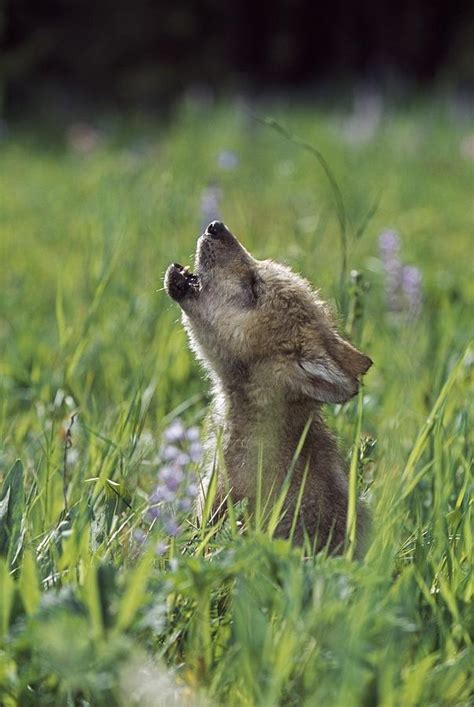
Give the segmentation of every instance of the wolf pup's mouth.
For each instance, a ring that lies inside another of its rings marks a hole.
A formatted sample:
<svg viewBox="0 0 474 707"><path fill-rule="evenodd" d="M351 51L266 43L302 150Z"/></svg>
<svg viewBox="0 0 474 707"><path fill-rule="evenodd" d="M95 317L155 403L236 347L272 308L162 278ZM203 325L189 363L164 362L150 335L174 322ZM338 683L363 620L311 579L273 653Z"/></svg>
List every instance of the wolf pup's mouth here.
<svg viewBox="0 0 474 707"><path fill-rule="evenodd" d="M200 282L198 276L189 271L189 268L176 263L169 266L165 276L165 286L168 293L175 301L179 302L189 296L197 296L200 288Z"/></svg>
<svg viewBox="0 0 474 707"><path fill-rule="evenodd" d="M190 272L188 268L176 263L170 265L165 275L165 287L170 297L181 304L186 300L191 298L196 299L209 282L216 264L224 265L230 257L246 253L235 237L221 221L214 221L209 224L204 232L198 239L195 256L195 266L197 273Z"/></svg>

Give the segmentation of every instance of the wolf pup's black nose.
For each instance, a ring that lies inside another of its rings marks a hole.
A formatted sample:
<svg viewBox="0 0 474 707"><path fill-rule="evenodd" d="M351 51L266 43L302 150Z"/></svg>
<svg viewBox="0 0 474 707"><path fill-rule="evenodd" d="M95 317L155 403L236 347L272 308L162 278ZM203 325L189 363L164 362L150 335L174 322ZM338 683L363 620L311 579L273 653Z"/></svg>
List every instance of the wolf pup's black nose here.
<svg viewBox="0 0 474 707"><path fill-rule="evenodd" d="M223 223L219 221L215 220L208 225L206 231L209 234L213 236L218 237L222 235L227 232L227 229Z"/></svg>

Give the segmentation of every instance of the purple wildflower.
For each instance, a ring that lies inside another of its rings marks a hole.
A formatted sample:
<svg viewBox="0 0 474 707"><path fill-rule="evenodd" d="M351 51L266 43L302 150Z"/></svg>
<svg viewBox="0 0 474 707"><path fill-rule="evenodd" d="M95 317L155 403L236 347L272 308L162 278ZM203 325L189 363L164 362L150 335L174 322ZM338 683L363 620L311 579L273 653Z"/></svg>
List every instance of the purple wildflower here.
<svg viewBox="0 0 474 707"><path fill-rule="evenodd" d="M146 534L143 530L139 528L134 528L132 535L132 539L136 549L139 550L143 548L146 543L147 538Z"/></svg>
<svg viewBox="0 0 474 707"><path fill-rule="evenodd" d="M422 280L419 268L415 266L408 266L403 264L400 257L400 239L396 232L387 229L379 237L379 251L385 277L384 284L388 311L397 313L404 312L412 319L416 319L421 312L422 300Z"/></svg>
<svg viewBox="0 0 474 707"><path fill-rule="evenodd" d="M239 162L239 158L237 154L233 151L227 149L220 152L217 159L218 166L222 169L229 171L234 170L238 166Z"/></svg>
<svg viewBox="0 0 474 707"><path fill-rule="evenodd" d="M380 234L379 239L379 246L381 254L382 259L397 257L400 249L400 239L398 235L395 231L391 230L386 230Z"/></svg>
<svg viewBox="0 0 474 707"><path fill-rule="evenodd" d="M181 420L175 419L165 430L163 436L165 443L160 452L159 459L158 479L155 488L149 497L149 504L146 513L147 520L151 523L157 522L164 532L174 537L178 534L182 526L182 514L190 512L198 492L195 474L191 465L197 463L202 459L202 448L199 438L199 430L196 426L186 429Z"/></svg>
<svg viewBox="0 0 474 707"><path fill-rule="evenodd" d="M210 222L220 217L220 201L222 197L222 192L219 186L215 185L211 185L204 189L201 195L201 226L203 230Z"/></svg>
<svg viewBox="0 0 474 707"><path fill-rule="evenodd" d="M396 312L400 310L400 305L399 294L402 276L402 265L400 259L400 240L398 235L395 231L387 230L382 233L379 237L379 252L385 275L385 294L388 311Z"/></svg>
<svg viewBox="0 0 474 707"><path fill-rule="evenodd" d="M173 502L175 497L175 492L169 489L165 483L159 483L155 488L149 499L152 504L158 504L163 502L168 503Z"/></svg>
<svg viewBox="0 0 474 707"><path fill-rule="evenodd" d="M171 537L175 537L179 534L181 527L177 521L175 517L171 516L164 521L164 528L166 533Z"/></svg>
<svg viewBox="0 0 474 707"><path fill-rule="evenodd" d="M187 511L191 510L192 505L192 501L189 497L185 497L179 500L178 499L177 506L178 510L183 511Z"/></svg>
<svg viewBox="0 0 474 707"><path fill-rule="evenodd" d="M177 446L173 445L167 445L161 449L161 457L164 461L169 462L175 462L181 454L181 450Z"/></svg>
<svg viewBox="0 0 474 707"><path fill-rule="evenodd" d="M203 449L201 443L197 441L190 443L188 454L189 452L189 457L192 462L197 463L201 461L203 453Z"/></svg>
<svg viewBox="0 0 474 707"><path fill-rule="evenodd" d="M180 454L176 457L175 461L175 465L179 466L180 467L185 467L190 461L190 455L185 452L180 452Z"/></svg>
<svg viewBox="0 0 474 707"><path fill-rule="evenodd" d="M180 419L176 419L164 430L164 437L166 441L172 444L182 441L185 437L186 431L182 422Z"/></svg>
<svg viewBox="0 0 474 707"><path fill-rule="evenodd" d="M178 489L183 479L183 473L178 465L173 467L163 467L160 472L160 478L164 483L168 491L175 493Z"/></svg>
<svg viewBox="0 0 474 707"><path fill-rule="evenodd" d="M160 519L161 515L161 510L159 506L157 505L150 505L146 512L146 519L151 523Z"/></svg>
<svg viewBox="0 0 474 707"><path fill-rule="evenodd" d="M186 440L190 442L194 442L199 440L200 436L199 428L196 426L190 426L186 431Z"/></svg>
<svg viewBox="0 0 474 707"><path fill-rule="evenodd" d="M421 273L418 267L414 266L404 266L402 274L402 289L406 299L408 314L411 319L416 319L420 314L422 303L422 280Z"/></svg>
<svg viewBox="0 0 474 707"><path fill-rule="evenodd" d="M199 490L198 485L194 483L190 483L187 488L186 491L189 497L194 498L198 495Z"/></svg>

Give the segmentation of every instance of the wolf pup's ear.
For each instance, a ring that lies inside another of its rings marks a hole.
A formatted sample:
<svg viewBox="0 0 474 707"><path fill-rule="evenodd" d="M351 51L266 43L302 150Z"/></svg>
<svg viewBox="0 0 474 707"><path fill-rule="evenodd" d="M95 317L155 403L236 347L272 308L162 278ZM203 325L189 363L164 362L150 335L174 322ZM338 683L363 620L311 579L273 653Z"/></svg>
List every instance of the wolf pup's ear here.
<svg viewBox="0 0 474 707"><path fill-rule="evenodd" d="M371 359L360 352L347 341L334 332L329 336L325 338L323 347L317 354L306 357L299 361L299 367L305 373L304 392L317 401L329 403L341 403L347 401L357 393L359 386L359 379L372 365Z"/></svg>

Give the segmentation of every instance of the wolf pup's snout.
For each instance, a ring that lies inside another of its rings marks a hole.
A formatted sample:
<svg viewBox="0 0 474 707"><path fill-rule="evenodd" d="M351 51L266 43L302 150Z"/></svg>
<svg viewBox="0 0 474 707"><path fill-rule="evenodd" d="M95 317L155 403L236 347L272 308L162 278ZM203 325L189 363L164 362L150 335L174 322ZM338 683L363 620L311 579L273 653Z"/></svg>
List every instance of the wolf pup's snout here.
<svg viewBox="0 0 474 707"><path fill-rule="evenodd" d="M216 238L221 238L231 234L229 230L224 223L216 220L210 223L206 228L205 235L209 235Z"/></svg>

